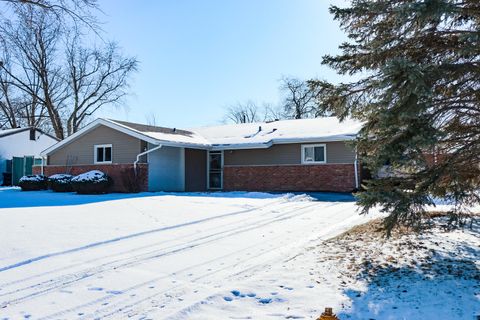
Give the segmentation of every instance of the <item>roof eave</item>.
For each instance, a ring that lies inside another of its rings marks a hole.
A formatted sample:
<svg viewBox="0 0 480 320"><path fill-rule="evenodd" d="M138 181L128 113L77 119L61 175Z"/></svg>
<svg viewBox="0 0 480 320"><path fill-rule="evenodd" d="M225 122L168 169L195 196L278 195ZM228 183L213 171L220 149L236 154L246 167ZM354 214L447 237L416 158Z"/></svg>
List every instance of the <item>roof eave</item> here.
<svg viewBox="0 0 480 320"><path fill-rule="evenodd" d="M103 125L152 144L157 145L161 144L165 146L179 147L183 147L201 149L208 149L211 147L208 145L188 143L182 143L155 139L138 131L123 125L107 119L99 118L89 124L85 127L79 131L73 134L67 138L48 148L42 151L41 154L42 156L46 156L57 150L62 147L72 142L76 139L89 132L99 126Z"/></svg>
<svg viewBox="0 0 480 320"><path fill-rule="evenodd" d="M339 135L324 137L297 138L275 138L265 143L251 143L229 144L212 144L212 150L234 150L257 149L262 149L269 148L273 145L278 144L305 143L318 142L333 142L350 141L355 140L357 134L347 134L343 135Z"/></svg>

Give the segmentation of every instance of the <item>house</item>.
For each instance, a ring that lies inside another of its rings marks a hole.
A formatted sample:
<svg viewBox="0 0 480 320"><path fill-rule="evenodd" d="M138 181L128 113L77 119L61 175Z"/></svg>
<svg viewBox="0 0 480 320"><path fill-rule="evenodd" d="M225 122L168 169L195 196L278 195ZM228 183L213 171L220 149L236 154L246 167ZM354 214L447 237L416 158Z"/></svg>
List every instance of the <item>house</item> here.
<svg viewBox="0 0 480 320"><path fill-rule="evenodd" d="M236 124L195 128L186 130L153 126L107 119L98 119L64 140L44 150L44 165L36 168L36 172L43 172L47 175L58 173L76 174L95 169L103 171L110 175L115 182L113 191L125 191L125 180L129 171L135 170L143 191L193 191L226 190L291 191L326 191L349 192L358 188L361 177L355 151L349 142L354 139L361 126L359 122L348 120L341 122L335 117L276 121L263 123Z"/></svg>
<svg viewBox="0 0 480 320"><path fill-rule="evenodd" d="M40 129L31 127L19 128L0 130L0 185L15 185L19 178L24 175L32 173L32 166L36 158L40 158L41 151L57 143L58 139L46 133Z"/></svg>

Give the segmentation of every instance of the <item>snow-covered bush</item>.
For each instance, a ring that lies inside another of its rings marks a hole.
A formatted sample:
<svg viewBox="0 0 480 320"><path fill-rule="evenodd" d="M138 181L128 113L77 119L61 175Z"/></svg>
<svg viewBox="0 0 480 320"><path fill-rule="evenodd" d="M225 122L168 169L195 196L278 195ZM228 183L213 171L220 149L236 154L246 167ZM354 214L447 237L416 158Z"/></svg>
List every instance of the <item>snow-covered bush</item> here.
<svg viewBox="0 0 480 320"><path fill-rule="evenodd" d="M106 174L98 170L93 170L74 177L71 180L73 190L80 194L96 194L107 193L109 188L112 184L112 179Z"/></svg>
<svg viewBox="0 0 480 320"><path fill-rule="evenodd" d="M71 179L72 181L73 176L68 174L57 174L50 176L48 179L48 185L50 189L56 192L69 192L73 191L72 186Z"/></svg>
<svg viewBox="0 0 480 320"><path fill-rule="evenodd" d="M20 178L18 185L21 187L22 191L27 191L46 190L47 188L47 179L48 178L43 175L27 175Z"/></svg>

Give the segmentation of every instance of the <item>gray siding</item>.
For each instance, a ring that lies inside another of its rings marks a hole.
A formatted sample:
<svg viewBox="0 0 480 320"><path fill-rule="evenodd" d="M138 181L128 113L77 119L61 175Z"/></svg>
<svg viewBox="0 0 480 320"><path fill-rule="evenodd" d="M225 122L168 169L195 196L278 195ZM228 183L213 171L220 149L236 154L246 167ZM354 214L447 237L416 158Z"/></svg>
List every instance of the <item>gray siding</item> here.
<svg viewBox="0 0 480 320"><path fill-rule="evenodd" d="M279 145L274 145L267 149L258 149L236 150L228 150L224 151L224 165L272 165L293 164L297 164L301 163L301 151L300 144L283 144Z"/></svg>
<svg viewBox="0 0 480 320"><path fill-rule="evenodd" d="M226 150L224 153L224 165L235 165L239 166L248 165L288 165L301 164L301 144L278 144L266 149L231 150ZM339 164L342 163L353 163L355 158L354 150L344 142L326 142L327 154L327 163Z"/></svg>
<svg viewBox="0 0 480 320"><path fill-rule="evenodd" d="M326 142L327 148L327 163L340 164L350 164L354 162L355 158L355 153L353 148L348 143L344 142Z"/></svg>
<svg viewBox="0 0 480 320"><path fill-rule="evenodd" d="M94 164L94 145L99 144L112 144L112 163L120 163L118 164L133 163L136 159L136 155L141 152L142 145L141 140L105 126L101 125L60 148L48 155L48 165L90 165Z"/></svg>

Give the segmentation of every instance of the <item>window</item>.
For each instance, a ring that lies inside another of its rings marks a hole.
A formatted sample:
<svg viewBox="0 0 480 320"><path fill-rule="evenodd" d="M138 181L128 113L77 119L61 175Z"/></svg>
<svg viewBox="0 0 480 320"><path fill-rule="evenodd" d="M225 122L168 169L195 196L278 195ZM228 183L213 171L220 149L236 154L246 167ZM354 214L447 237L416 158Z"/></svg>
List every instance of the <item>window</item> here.
<svg viewBox="0 0 480 320"><path fill-rule="evenodd" d="M110 144L106 144L104 145L95 145L94 148L94 162L95 164L108 163L112 163L112 145Z"/></svg>
<svg viewBox="0 0 480 320"><path fill-rule="evenodd" d="M311 164L326 163L326 145L324 144L317 144L313 145L302 145L302 163L305 164Z"/></svg>

